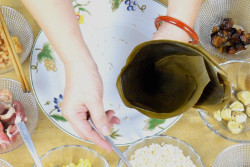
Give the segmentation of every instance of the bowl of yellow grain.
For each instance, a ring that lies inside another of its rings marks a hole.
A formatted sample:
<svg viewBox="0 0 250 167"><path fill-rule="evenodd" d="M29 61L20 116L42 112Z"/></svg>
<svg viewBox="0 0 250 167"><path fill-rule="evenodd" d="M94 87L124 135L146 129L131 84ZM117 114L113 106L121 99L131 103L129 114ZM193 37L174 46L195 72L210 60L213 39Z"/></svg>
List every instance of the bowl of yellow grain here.
<svg viewBox="0 0 250 167"><path fill-rule="evenodd" d="M50 150L41 157L40 158L41 162L44 167L70 167L74 166L87 167L109 167L109 165L105 158L99 154L97 152L86 147L81 145L65 145L63 146L57 147ZM33 165L33 167L36 167L36 165Z"/></svg>

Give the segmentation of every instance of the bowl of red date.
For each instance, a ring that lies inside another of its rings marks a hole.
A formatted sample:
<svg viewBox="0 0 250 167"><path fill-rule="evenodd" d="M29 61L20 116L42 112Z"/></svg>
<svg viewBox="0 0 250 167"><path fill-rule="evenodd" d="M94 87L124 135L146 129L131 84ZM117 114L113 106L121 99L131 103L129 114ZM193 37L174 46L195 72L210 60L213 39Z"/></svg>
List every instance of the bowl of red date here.
<svg viewBox="0 0 250 167"><path fill-rule="evenodd" d="M250 58L250 1L248 0L212 0L208 0L203 3L199 14L194 27L195 32L198 34L200 44L209 52L213 55L223 59L230 60L244 60Z"/></svg>
<svg viewBox="0 0 250 167"><path fill-rule="evenodd" d="M13 150L23 144L23 140L18 130L16 123L16 118L21 118L22 121L25 122L27 129L31 135L36 127L38 119L38 110L37 106L36 101L32 93L24 93L19 82L11 79L4 78L0 78L0 154L8 152Z"/></svg>

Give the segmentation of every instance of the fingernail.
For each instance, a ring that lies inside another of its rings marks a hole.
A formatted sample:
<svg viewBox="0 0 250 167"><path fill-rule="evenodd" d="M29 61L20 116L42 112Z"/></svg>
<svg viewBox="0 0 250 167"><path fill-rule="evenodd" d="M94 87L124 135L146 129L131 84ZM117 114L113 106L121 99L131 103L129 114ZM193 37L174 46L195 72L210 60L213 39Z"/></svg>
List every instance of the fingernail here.
<svg viewBox="0 0 250 167"><path fill-rule="evenodd" d="M106 136L110 135L110 130L109 126L105 126L101 128L102 134Z"/></svg>

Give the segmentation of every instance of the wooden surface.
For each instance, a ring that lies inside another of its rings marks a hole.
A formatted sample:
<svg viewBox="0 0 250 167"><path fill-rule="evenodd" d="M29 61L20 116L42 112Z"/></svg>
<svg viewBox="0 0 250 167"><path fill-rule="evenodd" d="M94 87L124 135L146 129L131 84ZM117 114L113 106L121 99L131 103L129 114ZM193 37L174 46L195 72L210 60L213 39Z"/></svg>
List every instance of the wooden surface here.
<svg viewBox="0 0 250 167"><path fill-rule="evenodd" d="M217 155L224 149L236 143L228 141L214 134L203 122L196 110L191 110L183 115L183 117L173 126L164 133L164 134L176 137L190 144L198 153L201 157L206 167L211 165ZM39 156L41 156L51 149L55 147L66 145L76 144L83 145L95 150L106 158L111 167L115 167L117 164L119 159L114 152L109 154L100 148L94 145L83 142L70 136L62 131L51 122L41 110L39 107L39 119L37 127L32 135L33 140ZM0 155L0 158L5 160L12 164L15 167L30 167L33 165L33 161L24 143L23 145L16 149L8 153ZM16 0L1 0L0 5L3 5L11 7L17 10L25 16L32 28L34 35L34 41L39 31L41 30L30 14L21 3L20 1ZM30 59L29 58L24 62L22 66L24 70L25 74L29 81L29 63ZM14 70L10 72L5 74L0 75L1 78L11 78L17 80ZM123 152L127 147L120 147ZM216 59L220 62L222 60Z"/></svg>

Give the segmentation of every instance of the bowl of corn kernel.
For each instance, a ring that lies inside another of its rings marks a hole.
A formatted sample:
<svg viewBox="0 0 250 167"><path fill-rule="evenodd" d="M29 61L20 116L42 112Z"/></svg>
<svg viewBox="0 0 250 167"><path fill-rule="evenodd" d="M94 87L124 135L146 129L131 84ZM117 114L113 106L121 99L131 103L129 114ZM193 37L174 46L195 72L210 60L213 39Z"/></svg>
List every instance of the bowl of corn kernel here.
<svg viewBox="0 0 250 167"><path fill-rule="evenodd" d="M44 167L109 167L109 165L105 158L103 157L95 151L83 146L79 145L64 145L66 146L57 147L50 150L40 158L41 162ZM33 165L33 167L36 167L36 165Z"/></svg>
<svg viewBox="0 0 250 167"><path fill-rule="evenodd" d="M232 87L231 100L228 104L221 109L216 111L211 111L199 110L200 115L206 125L216 134L228 140L241 143L250 143L250 61L239 61L234 60L219 64L225 71L228 75L228 77Z"/></svg>

